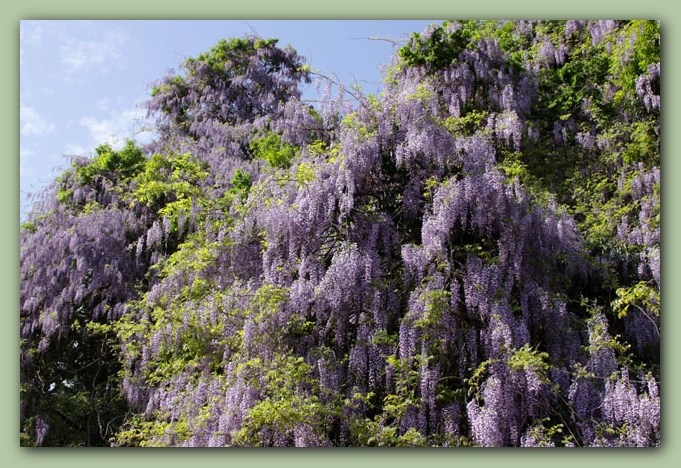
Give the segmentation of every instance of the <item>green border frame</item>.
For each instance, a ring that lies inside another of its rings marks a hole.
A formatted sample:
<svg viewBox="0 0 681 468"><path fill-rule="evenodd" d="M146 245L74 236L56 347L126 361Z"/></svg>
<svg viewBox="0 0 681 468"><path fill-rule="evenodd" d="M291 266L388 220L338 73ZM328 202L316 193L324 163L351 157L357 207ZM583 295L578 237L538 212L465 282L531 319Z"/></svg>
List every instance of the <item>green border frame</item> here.
<svg viewBox="0 0 681 468"><path fill-rule="evenodd" d="M585 465L592 466L599 464L624 468L649 464L656 467L674 466L681 457L681 438L679 434L679 403L673 395L679 390L679 371L672 357L679 354L679 341L672 338L679 325L679 317L672 312L681 302L678 290L672 287L678 279L679 246L675 242L680 223L673 201L681 196L681 184L675 184L675 176L681 174L678 160L673 156L680 146L679 100L677 81L681 79L679 55L681 28L681 6L668 0L574 0L560 3L532 0L488 0L484 2L457 2L453 0L421 0L396 4L394 0L349 0L325 5L309 0L261 0L256 3L232 3L228 1L194 0L190 2L123 0L99 4L83 0L9 0L3 3L0 25L0 53L6 64L0 78L0 126L5 152L5 170L0 171L0 206L4 220L0 225L1 266L0 271L0 294L6 307L5 327L0 327L0 350L6 377L0 386L3 420L0 429L2 457L9 466L27 466L37 464L73 468L81 466L118 467L122 464L139 467L151 463L171 468L194 464L202 466L275 466L279 468L317 466L333 467L385 465L404 467L419 463L431 466L453 466L461 463L482 466L501 464L506 468ZM18 440L19 405L18 378L18 313L19 137L19 19L403 19L427 19L434 18L626 18L659 19L662 23L663 58L662 99L663 152L662 159L662 270L663 319L662 448L658 449L371 449L234 449L220 450L202 449L178 451L174 449L21 449Z"/></svg>

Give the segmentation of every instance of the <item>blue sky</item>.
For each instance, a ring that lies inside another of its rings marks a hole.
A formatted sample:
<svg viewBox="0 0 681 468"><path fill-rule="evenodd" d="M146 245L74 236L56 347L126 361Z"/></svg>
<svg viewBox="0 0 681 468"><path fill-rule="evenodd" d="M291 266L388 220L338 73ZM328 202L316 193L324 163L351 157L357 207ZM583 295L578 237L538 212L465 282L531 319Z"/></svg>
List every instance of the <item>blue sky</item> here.
<svg viewBox="0 0 681 468"><path fill-rule="evenodd" d="M166 74L169 69L177 68L185 58L195 56L209 49L220 39L255 33L263 37L279 39L282 46L291 45L315 68L328 75L335 75L346 85L359 84L365 92L377 92L382 76L382 66L389 64L395 48L391 42L369 38L405 39L411 32L422 32L431 21L381 21L373 20L351 21L288 21L237 20L233 21L22 21L20 27L20 213L22 218L31 209L26 194L39 191L68 166L68 155L92 153L98 144L107 143L118 146L131 136L144 144L153 136L145 128L143 104L149 94L149 85ZM317 91L314 85L305 91L310 98Z"/></svg>

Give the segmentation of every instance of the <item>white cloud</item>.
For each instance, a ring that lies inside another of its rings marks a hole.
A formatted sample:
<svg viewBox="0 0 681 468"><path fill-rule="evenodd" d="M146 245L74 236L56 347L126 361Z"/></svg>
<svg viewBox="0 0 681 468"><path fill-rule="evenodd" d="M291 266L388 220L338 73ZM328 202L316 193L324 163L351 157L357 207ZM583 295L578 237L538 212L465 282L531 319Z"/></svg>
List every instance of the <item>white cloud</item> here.
<svg viewBox="0 0 681 468"><path fill-rule="evenodd" d="M121 148L124 144L126 139L131 138L140 143L145 143L151 140L152 133L143 126L146 113L142 108L133 108L124 110L117 112L110 112L109 118L100 119L88 116L80 119L79 124L87 128L94 142L95 146L102 144L109 144L116 148Z"/></svg>
<svg viewBox="0 0 681 468"><path fill-rule="evenodd" d="M64 147L63 152L65 156L80 156L88 154L88 150L83 146L77 143L67 143Z"/></svg>
<svg viewBox="0 0 681 468"><path fill-rule="evenodd" d="M20 43L31 46L37 46L41 45L44 33L45 33L45 24L50 24L43 21L20 21Z"/></svg>
<svg viewBox="0 0 681 468"><path fill-rule="evenodd" d="M19 153L20 157L20 176L24 175L26 174L27 166L27 161L29 157L30 156L34 154L34 152L30 150L26 149L20 149Z"/></svg>
<svg viewBox="0 0 681 468"><path fill-rule="evenodd" d="M121 52L121 48L125 43L127 38L124 34L115 32L109 32L105 36L103 41L99 40L88 41L72 39L68 39L64 45L60 48L61 58L61 62L66 68L65 73L66 77L70 77L76 73L88 70L96 70L105 71L113 66L118 67L123 67L124 63L124 56Z"/></svg>
<svg viewBox="0 0 681 468"><path fill-rule="evenodd" d="M110 111L111 109L111 100L108 98L103 98L99 100L98 100L96 104L96 106L99 110L106 111Z"/></svg>
<svg viewBox="0 0 681 468"><path fill-rule="evenodd" d="M20 148L20 161L24 161L30 156L35 153L34 152L34 151L28 149Z"/></svg>
<svg viewBox="0 0 681 468"><path fill-rule="evenodd" d="M55 132L55 124L44 117L33 108L20 103L20 133L25 136L44 136Z"/></svg>

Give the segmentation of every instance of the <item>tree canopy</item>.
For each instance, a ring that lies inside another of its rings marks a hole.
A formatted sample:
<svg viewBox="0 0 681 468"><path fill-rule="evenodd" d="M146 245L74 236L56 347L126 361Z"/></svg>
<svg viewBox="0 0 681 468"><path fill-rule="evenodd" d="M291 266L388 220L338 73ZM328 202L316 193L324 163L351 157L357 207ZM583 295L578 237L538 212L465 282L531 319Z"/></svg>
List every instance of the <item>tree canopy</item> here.
<svg viewBox="0 0 681 468"><path fill-rule="evenodd" d="M224 40L153 85L147 109L156 119L157 139L149 145L99 146L93 158L77 158L43 195L20 230L21 444L34 446L659 446L660 442L660 30L657 21L573 21L448 21L412 35L396 52L379 95L350 92L322 75L317 79L330 90L316 107L302 100L300 86L317 75L292 48L280 48L276 40L251 37Z"/></svg>

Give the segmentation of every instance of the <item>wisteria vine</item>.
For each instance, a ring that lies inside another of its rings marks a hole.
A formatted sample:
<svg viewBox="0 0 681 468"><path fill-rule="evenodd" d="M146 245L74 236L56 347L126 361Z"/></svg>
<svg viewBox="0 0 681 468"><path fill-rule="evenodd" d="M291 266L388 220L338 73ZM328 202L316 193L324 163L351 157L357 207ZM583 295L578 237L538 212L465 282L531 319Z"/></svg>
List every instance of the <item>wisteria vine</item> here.
<svg viewBox="0 0 681 468"><path fill-rule="evenodd" d="M276 40L248 37L221 42L155 84L147 108L156 121L159 138L149 146L99 147L93 159L78 159L42 196L21 231L21 441L27 445L202 446L654 446L660 445L660 86L659 23L651 21L589 21L454 21L431 26L398 49L379 96L353 91L349 101L338 82L319 77L294 50L278 48ZM316 76L327 91L316 107L302 100L299 86Z"/></svg>

